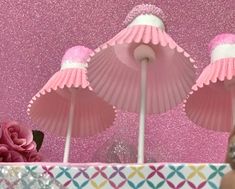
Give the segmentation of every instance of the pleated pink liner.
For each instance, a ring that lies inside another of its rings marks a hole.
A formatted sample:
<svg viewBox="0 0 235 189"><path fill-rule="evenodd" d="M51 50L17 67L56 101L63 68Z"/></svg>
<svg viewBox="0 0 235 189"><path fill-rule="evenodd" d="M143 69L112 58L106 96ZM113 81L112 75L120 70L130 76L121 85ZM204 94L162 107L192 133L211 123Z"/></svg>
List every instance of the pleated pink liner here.
<svg viewBox="0 0 235 189"><path fill-rule="evenodd" d="M63 69L55 73L37 94L33 97L28 106L27 112L35 123L39 125L40 128L55 135L66 136L67 131L69 114L71 95L71 90L76 93L76 97L75 114L73 122L72 135L74 137L85 137L92 136L110 127L113 123L116 117L116 112L114 107L105 102L93 92L87 80L87 73L86 69L74 68L66 68L68 69ZM65 54L63 61L66 61L66 58L78 59L79 55L74 50ZM82 58L85 58L84 52L82 52Z"/></svg>
<svg viewBox="0 0 235 189"><path fill-rule="evenodd" d="M231 80L235 75L235 58L225 58L216 61L208 65L204 70L193 87L193 91L191 93L189 97L185 102L184 109L188 117L195 123L207 129L209 129L224 132L229 132L231 129L232 107L231 106L231 95L229 90L225 88L224 81L227 80Z"/></svg>
<svg viewBox="0 0 235 189"><path fill-rule="evenodd" d="M96 93L106 101L114 105L118 108L133 112L139 112L140 92L140 64L136 63L133 54L134 49L141 44L147 44L157 53L155 62L150 63L148 66L147 91L147 105L146 110L148 114L165 112L182 102L186 97L195 81L195 71L194 60L179 46L175 42L166 32L156 27L144 25L139 25L137 26L128 27L123 30L112 39L97 48L88 60L89 64L88 71L88 76L91 86Z"/></svg>

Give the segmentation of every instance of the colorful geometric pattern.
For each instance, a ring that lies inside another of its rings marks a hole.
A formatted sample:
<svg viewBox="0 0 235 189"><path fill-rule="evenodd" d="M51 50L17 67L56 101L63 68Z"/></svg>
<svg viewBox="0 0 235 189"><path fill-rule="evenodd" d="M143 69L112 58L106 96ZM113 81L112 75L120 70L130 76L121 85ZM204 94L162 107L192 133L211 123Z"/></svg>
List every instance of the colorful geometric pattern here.
<svg viewBox="0 0 235 189"><path fill-rule="evenodd" d="M224 174L230 170L229 165L225 164L149 164L139 165L109 164L81 165L71 164L71 166L67 166L51 164L46 165L34 165L31 164L27 165L0 165L0 189L9 188L7 189L18 188L13 186L19 186L19 182L25 188L38 188L42 187L49 188L53 185L54 188L85 189L149 189L208 189L219 189L220 181ZM30 179L26 176L30 175Z"/></svg>

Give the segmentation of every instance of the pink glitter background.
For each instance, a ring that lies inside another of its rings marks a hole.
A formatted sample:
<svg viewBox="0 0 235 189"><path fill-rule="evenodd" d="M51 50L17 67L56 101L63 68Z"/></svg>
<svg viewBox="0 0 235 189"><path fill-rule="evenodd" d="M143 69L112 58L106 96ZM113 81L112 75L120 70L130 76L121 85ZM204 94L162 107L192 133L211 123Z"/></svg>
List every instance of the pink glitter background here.
<svg viewBox="0 0 235 189"><path fill-rule="evenodd" d="M122 22L129 11L136 5L142 3L151 3L159 6L167 16L166 23L168 32L178 44L188 51L197 62L198 75L209 62L209 57L207 46L210 40L217 34L227 32L235 32L235 7L234 0L191 0L187 1L183 0L146 1L136 0L79 0L0 0L0 7L0 89L0 115L2 120L9 118L17 120L27 125L37 128L30 120L26 113L27 104L32 97L60 67L61 59L66 49L80 44L93 49L113 36L123 28ZM161 115L149 116L147 120L146 143L146 154L151 156L160 162L222 162L225 155L227 134L205 130L193 124L184 114L181 105L173 110ZM105 132L94 137L85 139L74 139L72 143L71 162L90 162L94 152L106 141L115 135L132 144L137 144L138 118L136 114L119 112L115 125ZM62 161L64 138L57 137L46 134L42 150L49 161Z"/></svg>

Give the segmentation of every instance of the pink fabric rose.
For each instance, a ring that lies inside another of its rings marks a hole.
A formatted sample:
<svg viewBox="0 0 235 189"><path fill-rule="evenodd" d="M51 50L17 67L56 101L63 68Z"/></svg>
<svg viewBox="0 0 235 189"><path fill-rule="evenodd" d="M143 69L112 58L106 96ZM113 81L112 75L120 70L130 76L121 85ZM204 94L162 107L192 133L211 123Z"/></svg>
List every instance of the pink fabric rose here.
<svg viewBox="0 0 235 189"><path fill-rule="evenodd" d="M33 151L31 152L27 152L25 156L27 160L27 162L40 162L44 159L43 158L40 153L36 152L38 151Z"/></svg>
<svg viewBox="0 0 235 189"><path fill-rule="evenodd" d="M25 158L18 152L13 150L10 150L9 146L8 146L4 144L0 144L0 162L25 162Z"/></svg>
<svg viewBox="0 0 235 189"><path fill-rule="evenodd" d="M9 147L19 152L24 152L33 151L36 149L36 145L33 139L32 130L27 127L23 126L18 123L14 121L10 122L1 124L2 135L1 139L1 143L7 144Z"/></svg>

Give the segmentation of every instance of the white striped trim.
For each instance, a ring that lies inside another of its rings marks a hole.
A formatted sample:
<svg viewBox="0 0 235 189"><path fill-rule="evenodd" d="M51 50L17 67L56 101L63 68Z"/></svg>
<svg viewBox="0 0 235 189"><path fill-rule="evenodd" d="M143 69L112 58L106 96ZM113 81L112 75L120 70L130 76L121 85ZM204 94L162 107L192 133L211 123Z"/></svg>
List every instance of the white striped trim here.
<svg viewBox="0 0 235 189"><path fill-rule="evenodd" d="M75 68L80 69L86 69L88 66L88 64L86 63L77 62L68 60L64 62L63 62L61 66L61 70L68 69L77 69Z"/></svg>
<svg viewBox="0 0 235 189"><path fill-rule="evenodd" d="M160 28L164 30L165 30L165 27L163 21L158 17L154 15L150 14L145 14L143 15L144 14L140 15L133 20L128 26L129 27L139 25L148 25Z"/></svg>
<svg viewBox="0 0 235 189"><path fill-rule="evenodd" d="M211 57L211 62L215 62L217 60L225 58L235 58L235 44L223 44L219 45L212 50Z"/></svg>

